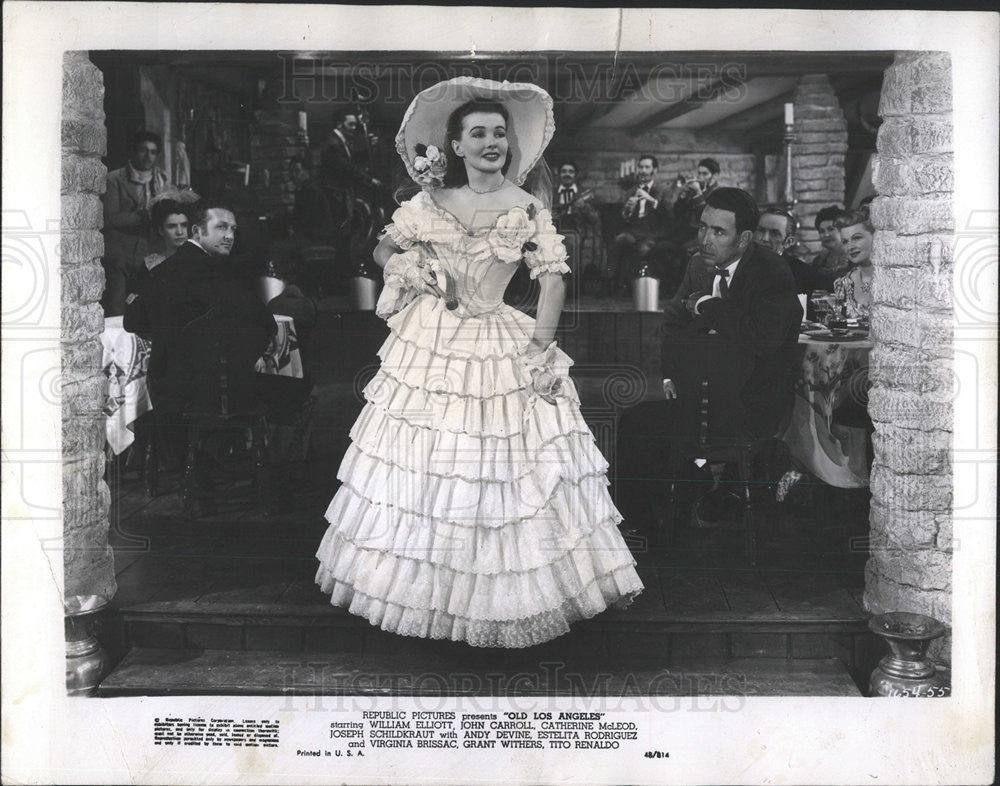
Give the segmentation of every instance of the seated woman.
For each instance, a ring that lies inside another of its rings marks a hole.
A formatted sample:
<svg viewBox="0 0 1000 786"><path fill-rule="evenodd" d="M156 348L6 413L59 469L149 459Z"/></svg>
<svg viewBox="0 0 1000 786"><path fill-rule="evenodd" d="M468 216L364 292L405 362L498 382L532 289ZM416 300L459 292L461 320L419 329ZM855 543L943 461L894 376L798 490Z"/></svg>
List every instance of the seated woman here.
<svg viewBox="0 0 1000 786"><path fill-rule="evenodd" d="M151 271L169 257L189 239L189 217L187 213L191 205L172 196L162 198L154 202L151 208L151 236L143 250L154 249L142 257L143 264L138 267L128 282L124 313L126 330L148 337L148 330L137 316L143 311L137 304L139 296L145 289Z"/></svg>
<svg viewBox="0 0 1000 786"><path fill-rule="evenodd" d="M849 262L851 266L847 273L834 281L834 293L837 299L844 304L847 318L869 317L872 303L871 285L873 274L871 255L874 230L867 207L844 213L836 223Z"/></svg>
<svg viewBox="0 0 1000 786"><path fill-rule="evenodd" d="M150 271L176 251L189 238L189 222L186 205L173 198L165 198L154 203L151 210L151 252L144 257L145 272Z"/></svg>

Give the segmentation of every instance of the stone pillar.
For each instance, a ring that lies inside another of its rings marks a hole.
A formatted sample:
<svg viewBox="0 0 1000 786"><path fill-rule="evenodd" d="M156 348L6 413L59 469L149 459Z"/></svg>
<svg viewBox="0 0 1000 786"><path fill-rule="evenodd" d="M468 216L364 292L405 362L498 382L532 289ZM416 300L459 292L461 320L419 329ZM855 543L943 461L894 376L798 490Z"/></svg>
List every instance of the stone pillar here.
<svg viewBox="0 0 1000 786"><path fill-rule="evenodd" d="M898 54L886 73L879 110L884 122L879 131L873 179L878 195L871 209L875 227L872 335L877 345L871 354L869 411L876 427L871 510L872 555L867 567L865 605L871 612L904 611L928 614L951 624L952 480L950 461L952 430L952 315L953 229L952 75L949 54L909 52ZM930 652L937 662L950 662L950 637L937 641Z"/></svg>
<svg viewBox="0 0 1000 786"><path fill-rule="evenodd" d="M89 60L86 52L68 52L64 59L61 133L62 145L60 274L61 278L61 313L64 579L68 607L77 595L92 598L91 604L107 602L117 591L112 552L108 541L110 492L103 478L105 431L103 414L107 385L102 369L101 335L105 315L99 302L104 287L101 195L106 187L106 168L100 160L107 150L103 106L103 75Z"/></svg>
<svg viewBox="0 0 1000 786"><path fill-rule="evenodd" d="M800 221L799 239L810 251L818 252L821 246L814 224L815 217L819 210L832 204L843 205L845 188L845 157L848 147L847 124L835 92L825 74L804 75L795 90L794 101L794 113L796 140L792 145L793 165L793 181L798 203L794 210ZM779 173L779 181L785 176Z"/></svg>
<svg viewBox="0 0 1000 786"><path fill-rule="evenodd" d="M308 149L299 138L297 130L297 110L280 107L256 112L250 136L252 185L259 199L261 209L265 212L278 212L291 209L294 204L295 185L291 181L287 162L289 158L305 154L308 160ZM313 178L318 178L318 172L312 171ZM265 182L264 170L269 173Z"/></svg>

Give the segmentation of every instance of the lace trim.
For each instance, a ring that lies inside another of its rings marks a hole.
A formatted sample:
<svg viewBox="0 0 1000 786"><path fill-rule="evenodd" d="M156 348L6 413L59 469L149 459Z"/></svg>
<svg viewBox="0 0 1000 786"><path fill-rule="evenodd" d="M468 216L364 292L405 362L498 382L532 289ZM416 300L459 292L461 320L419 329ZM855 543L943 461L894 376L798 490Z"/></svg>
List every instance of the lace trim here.
<svg viewBox="0 0 1000 786"><path fill-rule="evenodd" d="M393 222L385 226L383 231L397 247L405 251L413 247L418 241L405 235Z"/></svg>
<svg viewBox="0 0 1000 786"><path fill-rule="evenodd" d="M563 472L568 466L580 471L574 477L581 477L592 472L607 473L608 462L598 448L590 432L575 431L568 434L552 437L533 447L524 446L512 452L509 445L490 451L483 449L475 453L459 451L453 445L439 448L432 445L421 445L418 453L415 444L390 441L386 445L353 439L344 458L344 463L353 450L359 452L383 465L397 467L408 472L440 478L459 479L469 482L498 483L517 483L536 471L539 463L548 465L558 461ZM439 473L427 468L437 465L453 467L464 465L479 467L478 474L464 474L460 472ZM413 457L408 461L402 461L404 452ZM522 467L523 471L515 475L514 471ZM488 471L492 477L482 474Z"/></svg>
<svg viewBox="0 0 1000 786"><path fill-rule="evenodd" d="M569 599L581 605L587 604L595 614L606 607L605 595L616 598L642 588L630 554L622 547L627 559L600 563L592 558L594 553L604 556L605 552L589 552L584 549L567 552L552 564L522 573L503 573L491 575L458 572L448 568L379 552L360 551L341 538L334 563L321 562L316 574L325 592L331 592L330 583L339 582L373 598L408 609L424 612L441 612L465 619L495 621L523 619L557 609ZM601 591L602 582L608 591Z"/></svg>
<svg viewBox="0 0 1000 786"><path fill-rule="evenodd" d="M382 442L387 440L394 443L433 439L433 448L447 444L456 455L497 455L504 451L511 455L520 454L527 450L534 450L548 441L563 435L576 434L586 435L593 441L593 434L585 424L554 434L546 435L530 431L509 435L493 435L471 434L459 431L446 431L428 424L414 423L372 405L366 405L348 436L356 443L377 441Z"/></svg>
<svg viewBox="0 0 1000 786"><path fill-rule="evenodd" d="M557 398L556 404L526 408L520 404L509 407L497 406L477 406L471 401L457 400L453 402L433 401L431 395L401 386L376 399L367 397L368 405L396 419L405 421L411 425L419 425L415 420L424 420L427 427L435 430L482 436L511 437L535 430L540 434L556 434L587 427L577 404L566 397Z"/></svg>
<svg viewBox="0 0 1000 786"><path fill-rule="evenodd" d="M567 552L581 548L602 555L601 564L607 561L602 557L625 554L628 549L617 529L621 518L611 502L591 503L595 514L572 521L550 517L528 519L501 527L464 527L433 520L428 522L402 512L368 504L364 499L350 492L341 496L346 502L334 506L341 522L329 527L316 555L325 564L331 565L337 562L340 541L350 543L356 551L384 554L420 563L428 563L457 572L480 575L521 574L545 568L562 559Z"/></svg>
<svg viewBox="0 0 1000 786"><path fill-rule="evenodd" d="M374 403L386 400L390 401L401 394L400 388L407 388L408 401L415 397L426 399L431 407L454 406L464 403L467 407L479 404L485 407L500 407L507 409L526 399L529 392L527 386L519 386L508 391L484 395L474 395L440 388L434 389L412 384L398 378L383 365L362 391L367 401ZM580 403L575 386L567 384L572 380L562 379L563 385L560 393L575 405ZM503 402L495 401L502 398L507 400Z"/></svg>
<svg viewBox="0 0 1000 786"><path fill-rule="evenodd" d="M529 267L529 278L533 280L538 278L542 273L556 273L560 275L564 275L571 272L571 268L564 262L548 262L533 267Z"/></svg>
<svg viewBox="0 0 1000 786"><path fill-rule="evenodd" d="M437 612L424 615L407 610L403 607L390 605L338 583L330 588L332 605L348 607L350 613L366 619L374 626L399 635L442 640L463 641L475 647L522 648L544 643L568 632L570 624L597 615L602 609L591 615L576 612L572 607L572 601L567 601L558 612L546 612L524 620L496 622L470 621ZM612 602L616 607L624 599L626 607L643 590L639 589Z"/></svg>
<svg viewBox="0 0 1000 786"><path fill-rule="evenodd" d="M488 360L515 357L530 339L535 321L503 303L497 310L475 315L461 316L443 309L434 309L435 301L431 299L417 300L417 306L393 316L387 322L392 332L383 345L384 348L393 336L440 356L456 359ZM417 340L429 336L433 343ZM496 351L496 344L500 344L500 351ZM572 361L567 355L566 360L572 365Z"/></svg>
<svg viewBox="0 0 1000 786"><path fill-rule="evenodd" d="M384 369L390 370L394 378L416 388L422 387L430 392L465 391L457 394L483 398L524 389L526 385L518 374L518 364L515 357L489 358L482 360L473 357L463 358L442 355L424 348L404 338L393 335L378 351ZM447 385L452 391L443 390Z"/></svg>
<svg viewBox="0 0 1000 786"><path fill-rule="evenodd" d="M454 518L456 507L450 499L424 498L425 510L419 510L400 503L389 493L382 494L383 499L374 497L375 491L368 487L360 488L352 478L340 478L343 486L370 504L394 509L421 519L434 520L451 525L470 527L490 527L499 528L537 517L546 508L552 506L561 486L587 487L592 499L602 492L607 494L606 487L610 485L604 473L590 473L575 481L560 477L551 489L539 489L538 497L545 496L544 500L535 503L511 500L500 492L498 501L493 504L483 503L481 496L473 510L471 501L466 509L471 513L462 519ZM386 484L381 487L388 492L393 490L392 485ZM599 478L600 482L595 489L594 481ZM575 515L580 515L578 510L574 510ZM451 511L451 516L446 515L446 511Z"/></svg>

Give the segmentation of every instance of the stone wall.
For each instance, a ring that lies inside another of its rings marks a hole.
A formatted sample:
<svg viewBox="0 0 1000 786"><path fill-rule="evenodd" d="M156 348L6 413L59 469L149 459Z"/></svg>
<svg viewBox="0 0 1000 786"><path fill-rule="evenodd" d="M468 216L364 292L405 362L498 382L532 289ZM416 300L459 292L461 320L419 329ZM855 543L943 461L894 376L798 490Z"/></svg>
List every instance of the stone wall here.
<svg viewBox="0 0 1000 786"><path fill-rule="evenodd" d="M722 185L742 187L753 193L756 189L756 157L741 144L730 139L704 138L687 130L654 131L633 135L619 129L600 128L587 130L565 140L557 138L546 153L546 160L554 170L563 158L578 162L583 187L595 189L597 202L614 203L621 201L622 194L618 186L620 164L624 161L636 159L645 152L656 156L659 165L657 182L670 189L679 173L691 178L696 171L698 161L708 156L717 159L721 169L718 179Z"/></svg>
<svg viewBox="0 0 1000 786"><path fill-rule="evenodd" d="M872 612L907 611L928 614L951 624L952 494L951 454L953 377L952 372L953 173L951 64L945 53L910 52L899 54L886 73L880 107L884 123L879 130L873 180L879 196L871 206L875 226L872 334L877 344L871 356L870 414L876 426L871 511L872 555L867 567L865 603ZM942 663L950 660L950 637L936 643L932 653Z"/></svg>
<svg viewBox="0 0 1000 786"><path fill-rule="evenodd" d="M63 72L61 216L61 312L64 569L65 596L97 596L109 600L116 592L112 553L108 543L110 492L103 478L105 431L103 414L107 385L102 369L101 335L105 319L100 303L105 278L100 262L103 252L101 194L105 191L106 169L100 160L106 151L102 75L83 52L70 52L65 55Z"/></svg>
<svg viewBox="0 0 1000 786"><path fill-rule="evenodd" d="M291 209L294 202L295 185L290 180L287 159L308 152L307 146L297 133L297 109L273 108L256 111L250 131L250 142L251 186L258 198L263 213L276 213Z"/></svg>
<svg viewBox="0 0 1000 786"><path fill-rule="evenodd" d="M821 244L814 226L815 216L821 208L834 204L843 206L845 190L845 155L848 149L847 123L835 92L825 74L803 76L796 88L793 101L796 138L792 145L794 189L798 202L794 211L800 220L799 239L813 252L819 251ZM785 160L782 155L780 181L784 183ZM778 198L783 198L782 189L779 185Z"/></svg>

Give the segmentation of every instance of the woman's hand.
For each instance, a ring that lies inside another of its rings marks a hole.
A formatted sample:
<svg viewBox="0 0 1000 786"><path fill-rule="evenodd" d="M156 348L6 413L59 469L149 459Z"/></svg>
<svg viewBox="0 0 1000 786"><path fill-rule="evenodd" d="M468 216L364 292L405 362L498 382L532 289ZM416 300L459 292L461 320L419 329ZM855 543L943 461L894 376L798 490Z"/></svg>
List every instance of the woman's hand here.
<svg viewBox="0 0 1000 786"><path fill-rule="evenodd" d="M436 277L433 271L424 266L412 265L405 270L404 279L407 285L411 288L422 294L430 294L436 297L441 297L441 291L438 286Z"/></svg>

